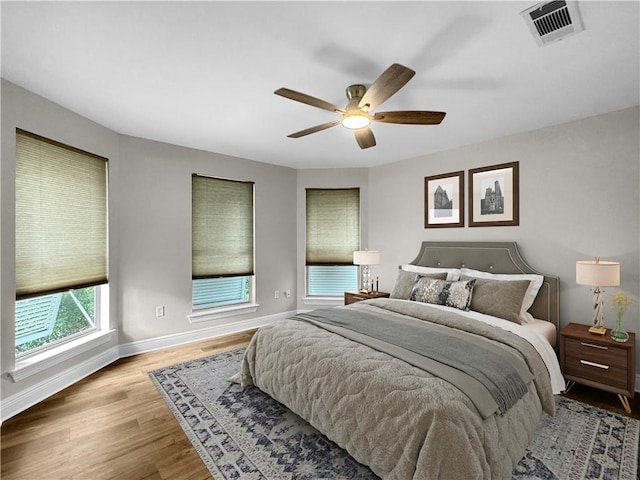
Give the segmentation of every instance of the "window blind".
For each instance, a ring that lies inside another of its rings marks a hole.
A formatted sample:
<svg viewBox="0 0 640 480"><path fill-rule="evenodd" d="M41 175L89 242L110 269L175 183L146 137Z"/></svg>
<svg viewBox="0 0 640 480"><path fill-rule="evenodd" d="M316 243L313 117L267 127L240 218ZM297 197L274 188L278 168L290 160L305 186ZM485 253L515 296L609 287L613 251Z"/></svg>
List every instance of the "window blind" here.
<svg viewBox="0 0 640 480"><path fill-rule="evenodd" d="M307 294L311 296L343 296L345 291L352 291L358 289L358 267L355 265L343 265L335 266L317 265L317 266L307 266Z"/></svg>
<svg viewBox="0 0 640 480"><path fill-rule="evenodd" d="M360 215L359 188L339 189L322 189L308 188L306 192L306 265L353 265L353 251L360 249Z"/></svg>
<svg viewBox="0 0 640 480"><path fill-rule="evenodd" d="M231 276L248 276L254 273L254 255L253 182L244 182L200 176L193 174L192 180L192 279Z"/></svg>
<svg viewBox="0 0 640 480"><path fill-rule="evenodd" d="M244 276L202 279L193 280L192 293L192 306L196 309L241 303L249 301L250 293L250 277Z"/></svg>
<svg viewBox="0 0 640 480"><path fill-rule="evenodd" d="M16 297L19 299L107 283L107 159L59 143L18 129L16 133L16 148L17 158L15 191L16 197Z"/></svg>

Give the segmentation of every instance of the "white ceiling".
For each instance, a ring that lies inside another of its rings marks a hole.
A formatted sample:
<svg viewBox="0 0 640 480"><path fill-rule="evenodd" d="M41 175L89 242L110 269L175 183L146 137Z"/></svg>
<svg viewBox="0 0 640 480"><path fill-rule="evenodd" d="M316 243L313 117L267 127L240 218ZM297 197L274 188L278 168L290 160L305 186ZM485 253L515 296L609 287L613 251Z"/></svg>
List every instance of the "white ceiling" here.
<svg viewBox="0 0 640 480"><path fill-rule="evenodd" d="M639 105L640 2L579 2L585 31L540 49L519 13L536 3L532 2L265 2L2 2L2 77L120 133L296 168L374 166ZM383 70L396 61L418 72L406 86L384 104L383 110L438 110L448 112L441 126L373 124L378 146L363 151L357 146L351 131L339 126L295 140L285 137L293 132L338 118L336 114L273 95L277 87L291 88L342 106L346 105L345 88L352 83L370 84Z"/></svg>

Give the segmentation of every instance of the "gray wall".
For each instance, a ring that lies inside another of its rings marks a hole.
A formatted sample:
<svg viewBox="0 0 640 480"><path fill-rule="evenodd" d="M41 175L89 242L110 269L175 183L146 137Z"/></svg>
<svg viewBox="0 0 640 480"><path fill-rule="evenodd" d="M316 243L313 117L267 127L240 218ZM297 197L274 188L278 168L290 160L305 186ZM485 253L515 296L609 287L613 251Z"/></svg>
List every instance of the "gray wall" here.
<svg viewBox="0 0 640 480"><path fill-rule="evenodd" d="M135 138L122 136L121 155L127 161L115 192L120 212L118 231L120 250L120 281L118 292L121 298L121 310L118 315L121 320L120 341L124 343L197 329L215 324L295 310L296 264L295 222L296 202L296 171L292 169ZM190 325L186 317L191 311L191 173L255 182L255 240L256 302L261 305L257 313ZM295 294L288 298L273 299L273 290L290 290ZM166 305L166 317L155 318L155 305Z"/></svg>
<svg viewBox="0 0 640 480"><path fill-rule="evenodd" d="M640 236L639 219L640 153L639 149L640 135L639 108L635 107L570 123L507 137L475 145L372 168L369 172L369 248L381 250L382 263L372 273L380 275L381 289L392 289L398 264L413 261L423 240L516 241L525 260L538 271L561 278L561 324L591 322L591 294L589 288L575 284L575 261L601 256L603 260L619 261L621 265L621 288L606 288L605 300L618 289L631 293L637 301L640 295ZM468 183L468 169L519 160L520 182L520 225L515 227L476 227L424 229L424 177L465 169L465 190ZM627 331L640 332L640 317L637 302L624 316ZM606 304L604 323L610 329L615 323L615 317ZM640 373L640 354L636 359Z"/></svg>

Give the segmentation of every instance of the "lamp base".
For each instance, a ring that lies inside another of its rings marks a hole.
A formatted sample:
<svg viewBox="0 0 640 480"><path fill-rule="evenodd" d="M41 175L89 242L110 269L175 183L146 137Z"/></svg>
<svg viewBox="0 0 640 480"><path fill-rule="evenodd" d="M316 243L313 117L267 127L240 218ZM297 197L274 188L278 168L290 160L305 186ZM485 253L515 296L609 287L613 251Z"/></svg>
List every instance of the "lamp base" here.
<svg viewBox="0 0 640 480"><path fill-rule="evenodd" d="M593 326L588 329L588 331L589 333L599 335L605 335L607 329L604 327L599 327Z"/></svg>
<svg viewBox="0 0 640 480"><path fill-rule="evenodd" d="M362 268L362 287L360 291L363 293L366 292L370 292L371 290L371 282L370 269L369 265L363 265Z"/></svg>

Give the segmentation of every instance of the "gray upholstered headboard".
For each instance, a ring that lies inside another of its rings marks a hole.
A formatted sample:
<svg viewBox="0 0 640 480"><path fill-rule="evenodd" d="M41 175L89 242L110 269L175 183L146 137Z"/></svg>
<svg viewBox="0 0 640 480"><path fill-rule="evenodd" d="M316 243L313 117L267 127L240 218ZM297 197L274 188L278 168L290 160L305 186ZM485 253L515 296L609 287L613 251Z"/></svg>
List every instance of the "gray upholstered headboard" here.
<svg viewBox="0 0 640 480"><path fill-rule="evenodd" d="M531 268L521 256L515 242L436 242L424 241L418 255L410 264L433 267L454 268L465 267L492 273L513 274L523 273L528 274L540 274L544 276L544 282L529 312L536 318L552 322L558 330L559 324L559 278L542 274Z"/></svg>

